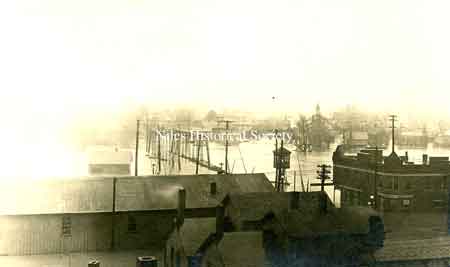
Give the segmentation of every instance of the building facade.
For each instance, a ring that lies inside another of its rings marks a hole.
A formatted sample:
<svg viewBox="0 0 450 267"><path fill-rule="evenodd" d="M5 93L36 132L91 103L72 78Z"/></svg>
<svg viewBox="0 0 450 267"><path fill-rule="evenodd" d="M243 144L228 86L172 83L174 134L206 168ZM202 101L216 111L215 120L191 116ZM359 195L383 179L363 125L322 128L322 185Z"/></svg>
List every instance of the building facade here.
<svg viewBox="0 0 450 267"><path fill-rule="evenodd" d="M385 212L397 211L414 212L447 212L448 194L448 180L450 176L450 164L447 158L429 158L425 154L423 164L409 163L405 157L399 157L395 152L384 158L381 150L370 149L362 150L356 155L345 155L342 147L338 147L333 155L333 172L335 187L341 191L341 206L374 206L378 211Z"/></svg>

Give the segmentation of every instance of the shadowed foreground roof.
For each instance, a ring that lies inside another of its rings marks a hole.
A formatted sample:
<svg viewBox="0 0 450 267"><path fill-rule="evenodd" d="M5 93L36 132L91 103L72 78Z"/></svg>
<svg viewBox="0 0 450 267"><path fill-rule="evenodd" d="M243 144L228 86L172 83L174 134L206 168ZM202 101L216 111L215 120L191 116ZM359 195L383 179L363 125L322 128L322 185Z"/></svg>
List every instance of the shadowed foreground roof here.
<svg viewBox="0 0 450 267"><path fill-rule="evenodd" d="M263 238L261 232L234 232L230 233L225 233L222 240L220 242L217 247L221 255L223 262L224 267L236 267L240 266L245 267L257 267L266 266L265 261L266 255L263 246Z"/></svg>
<svg viewBox="0 0 450 267"><path fill-rule="evenodd" d="M441 237L439 238L434 238L419 240L411 240L385 241L384 247L375 253L375 258L377 262L391 262L410 261L419 260L442 259L450 259L450 237Z"/></svg>
<svg viewBox="0 0 450 267"><path fill-rule="evenodd" d="M274 190L270 182L264 174L244 174L218 175L196 175L160 176L118 177L116 185L116 211L141 210L164 210L175 209L177 205L177 193L180 188L186 189L186 208L202 208L215 207L230 192L269 192ZM107 212L112 211L112 203L113 181L112 177L98 178L71 179L59 180L44 180L20 182L7 182L0 184L0 194L1 198L0 207L0 215L37 214L72 213ZM210 185L213 181L217 183L217 192L214 196L210 192Z"/></svg>
<svg viewBox="0 0 450 267"><path fill-rule="evenodd" d="M208 238L212 234L216 233L216 217L210 218L201 218L185 219L185 220L180 230L180 236L184 249L185 254L188 256L192 256L196 254L198 250L201 246Z"/></svg>
<svg viewBox="0 0 450 267"><path fill-rule="evenodd" d="M331 234L344 231L347 233L358 234L364 234L369 232L369 217L379 215L369 207L363 207L335 208L327 196L327 213L319 213L320 206L319 201L322 192L297 192L298 196L298 209L292 209L292 200L295 194L291 192L282 193L274 192L257 192L255 193L231 193L224 201L225 205L230 202L233 208L238 210L239 218L240 222L251 221L262 221L267 214L273 213L286 230L291 237L312 237L321 234Z"/></svg>

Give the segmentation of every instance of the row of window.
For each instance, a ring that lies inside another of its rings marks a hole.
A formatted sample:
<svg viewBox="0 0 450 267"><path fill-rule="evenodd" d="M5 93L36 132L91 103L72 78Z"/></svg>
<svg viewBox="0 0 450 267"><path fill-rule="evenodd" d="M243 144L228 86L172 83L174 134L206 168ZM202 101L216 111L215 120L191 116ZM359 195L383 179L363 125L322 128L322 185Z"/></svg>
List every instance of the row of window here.
<svg viewBox="0 0 450 267"><path fill-rule="evenodd" d="M396 191L399 191L400 189L409 190L414 189L414 187L419 186L426 190L436 190L447 191L447 178L445 177L441 178L440 180L427 178L423 178L423 183L418 183L416 178L414 182L407 180L410 178L400 179L397 177L382 177L384 178L379 178L378 187L389 189Z"/></svg>
<svg viewBox="0 0 450 267"><path fill-rule="evenodd" d="M437 190L446 191L448 188L447 177L438 178L432 177L407 177L399 179L401 177L394 177L378 176L377 179L378 187L389 189L394 191L398 191L402 189L406 190L410 190L417 186L426 190ZM347 182L350 178L354 178L357 180L366 179L370 179L374 178L374 174L346 169L340 169L339 168L335 169L336 177L343 177ZM358 184L360 182L354 181Z"/></svg>

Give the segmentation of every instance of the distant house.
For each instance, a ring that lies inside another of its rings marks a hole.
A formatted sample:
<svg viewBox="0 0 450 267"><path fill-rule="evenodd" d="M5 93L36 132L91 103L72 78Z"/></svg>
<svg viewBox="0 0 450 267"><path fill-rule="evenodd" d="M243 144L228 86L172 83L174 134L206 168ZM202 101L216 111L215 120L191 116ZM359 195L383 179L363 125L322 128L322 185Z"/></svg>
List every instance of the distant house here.
<svg viewBox="0 0 450 267"><path fill-rule="evenodd" d="M396 145L403 147L422 148L426 148L428 143L428 137L426 131L421 131L423 132L417 131L410 131L408 132L400 132L396 141Z"/></svg>
<svg viewBox="0 0 450 267"><path fill-rule="evenodd" d="M0 255L19 255L107 250L111 248L122 249L138 249L163 247L174 226L173 219L176 215L180 197L179 192L182 188L185 192L185 217L210 217L216 215L216 207L229 192L274 191L273 186L264 174L243 174L241 175L198 175L103 178L95 178L7 183L2 183L3 197L9 201L0 203Z"/></svg>
<svg viewBox="0 0 450 267"><path fill-rule="evenodd" d="M368 145L369 143L369 133L365 131L355 131L348 133L347 140L347 144L353 147L364 147Z"/></svg>
<svg viewBox="0 0 450 267"><path fill-rule="evenodd" d="M216 266L220 267L231 266L306 266L318 266L322 264L329 266L359 266L359 264L369 262L373 253L383 245L384 234L382 221L378 215L368 209L338 209L334 207L324 193L316 192L303 193L295 192L286 193L264 192L258 193L229 194L223 201L223 207L216 208L216 218L194 219L185 220L183 224L179 225L170 236L166 245L166 267L179 266Z"/></svg>
<svg viewBox="0 0 450 267"><path fill-rule="evenodd" d="M131 175L130 165L133 161L133 156L131 150L119 150L105 149L103 150L88 150L88 161L89 175L98 176L121 175Z"/></svg>

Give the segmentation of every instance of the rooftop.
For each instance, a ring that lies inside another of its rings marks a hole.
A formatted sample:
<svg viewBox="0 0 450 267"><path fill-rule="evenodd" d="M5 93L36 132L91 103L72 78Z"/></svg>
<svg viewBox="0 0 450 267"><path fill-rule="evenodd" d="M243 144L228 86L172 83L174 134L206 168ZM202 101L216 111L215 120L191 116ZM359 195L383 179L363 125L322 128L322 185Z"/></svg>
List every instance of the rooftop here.
<svg viewBox="0 0 450 267"><path fill-rule="evenodd" d="M298 209L291 209L292 202L291 199L296 195L293 193L263 192L261 193L245 193L241 194L231 193L224 201L225 204L229 201L233 207L239 210L238 214L241 221L259 221L264 219L268 214L273 213L285 227L291 237L307 237L344 231L354 234L367 233L369 229L368 220L370 216L378 215L372 209L364 207L335 208L327 196L327 213L319 213L319 198L322 192L296 192L298 195Z"/></svg>
<svg viewBox="0 0 450 267"><path fill-rule="evenodd" d="M417 240L412 240L404 241L406 240L392 241L385 241L384 247L375 253L376 261L381 262L390 262L405 261L418 260L441 259L450 259L450 237L442 237L438 238L434 238Z"/></svg>
<svg viewBox="0 0 450 267"><path fill-rule="evenodd" d="M234 174L228 175L207 174L203 175L145 176L118 177L116 184L116 211L163 210L171 210L177 208L177 190L183 187L186 191L186 208L206 208L215 207L229 192L270 192L274 190L270 182L264 174ZM112 208L113 177L103 177L101 178L85 178L61 180L43 180L20 182L5 182L0 185L1 190L0 215L52 214L67 213L111 212ZM216 194L211 194L210 187L212 182L216 182Z"/></svg>

